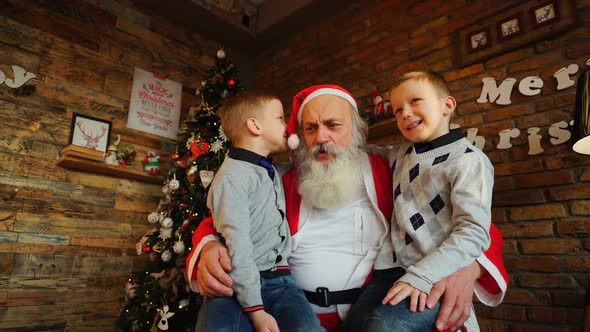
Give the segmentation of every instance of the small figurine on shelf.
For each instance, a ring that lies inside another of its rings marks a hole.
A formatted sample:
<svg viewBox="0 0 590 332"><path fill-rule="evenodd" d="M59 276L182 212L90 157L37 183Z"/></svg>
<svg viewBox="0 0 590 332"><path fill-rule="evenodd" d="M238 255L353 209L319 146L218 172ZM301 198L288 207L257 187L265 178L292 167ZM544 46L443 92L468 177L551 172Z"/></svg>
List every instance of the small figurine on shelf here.
<svg viewBox="0 0 590 332"><path fill-rule="evenodd" d="M159 161L163 156L164 155L155 154L157 153L153 151L149 151L146 157L143 161L144 165L144 170L145 172L150 174L151 175L158 175L159 173Z"/></svg>
<svg viewBox="0 0 590 332"><path fill-rule="evenodd" d="M121 148L120 146L117 152L117 156L118 162L121 167L125 167L133 162L136 156L137 152L136 150L126 146L122 146Z"/></svg>
<svg viewBox="0 0 590 332"><path fill-rule="evenodd" d="M117 135L117 141L109 145L108 149L107 147L107 152L105 156L104 162L109 165L118 166L119 164L117 157L118 147L117 147L120 142L120 135Z"/></svg>
<svg viewBox="0 0 590 332"><path fill-rule="evenodd" d="M374 107L373 112L373 114L377 116L378 117L383 117L385 113L385 107L383 99L380 93L376 90L375 90L370 93L372 103Z"/></svg>

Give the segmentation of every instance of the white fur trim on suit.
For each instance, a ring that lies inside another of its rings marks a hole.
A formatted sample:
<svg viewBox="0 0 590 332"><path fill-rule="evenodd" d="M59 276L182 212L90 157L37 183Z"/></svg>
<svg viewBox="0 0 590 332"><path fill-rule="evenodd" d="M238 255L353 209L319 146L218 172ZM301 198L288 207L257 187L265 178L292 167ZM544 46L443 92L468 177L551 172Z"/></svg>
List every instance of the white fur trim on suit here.
<svg viewBox="0 0 590 332"><path fill-rule="evenodd" d="M499 305L502 301L506 292L507 286L506 282L502 275L498 269L490 259L484 254L482 254L477 260L490 274L494 279L497 283L501 290L500 294L494 294L490 293L483 287L478 283L475 284L475 293L479 300L484 304L490 306L495 306Z"/></svg>
<svg viewBox="0 0 590 332"><path fill-rule="evenodd" d="M191 278L192 274L196 267L196 263L197 263L200 252L205 244L210 241L219 241L218 237L214 235L207 235L200 241L196 248L192 251L188 260L187 269L186 273L190 281L189 285L192 291L199 293L198 283L197 283L196 279Z"/></svg>
<svg viewBox="0 0 590 332"><path fill-rule="evenodd" d="M329 88L321 88L308 95L301 104L300 108L297 111L297 117L298 123L301 123L302 111L305 105L314 98L323 95L334 95L342 98L346 100L353 106L355 110L358 110L356 102L352 96L345 92L337 89Z"/></svg>

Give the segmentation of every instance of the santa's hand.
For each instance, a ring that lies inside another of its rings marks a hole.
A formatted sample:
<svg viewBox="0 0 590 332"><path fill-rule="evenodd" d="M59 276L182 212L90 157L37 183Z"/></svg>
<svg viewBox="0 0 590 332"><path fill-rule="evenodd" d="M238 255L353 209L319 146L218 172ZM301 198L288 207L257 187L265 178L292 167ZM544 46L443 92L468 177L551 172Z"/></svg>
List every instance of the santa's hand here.
<svg viewBox="0 0 590 332"><path fill-rule="evenodd" d="M200 295L211 297L218 296L229 296L233 295L232 286L233 282L227 272L231 271L231 261L226 246L216 241L208 241L203 247L200 253L199 258L197 274L197 281L199 288Z"/></svg>
<svg viewBox="0 0 590 332"><path fill-rule="evenodd" d="M443 279L434 285L427 299L427 308L433 308L444 293L444 296L436 322L436 328L439 330L444 330L448 328L453 331L461 327L469 317L471 310L474 286L475 282L482 272L479 263L475 262L469 266L459 270L453 274Z"/></svg>
<svg viewBox="0 0 590 332"><path fill-rule="evenodd" d="M421 313L424 309L426 304L426 299L427 295L409 284L404 282L399 281L395 283L393 287L388 291L386 295L382 301L382 304L397 305L406 298L410 296L410 306L409 308L411 312L416 312L417 308Z"/></svg>

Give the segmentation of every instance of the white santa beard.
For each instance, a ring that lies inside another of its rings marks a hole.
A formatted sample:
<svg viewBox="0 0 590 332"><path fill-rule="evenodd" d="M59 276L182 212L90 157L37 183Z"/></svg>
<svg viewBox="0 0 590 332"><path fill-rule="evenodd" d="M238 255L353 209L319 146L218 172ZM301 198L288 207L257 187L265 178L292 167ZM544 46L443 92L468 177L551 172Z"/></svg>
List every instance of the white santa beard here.
<svg viewBox="0 0 590 332"><path fill-rule="evenodd" d="M356 198L362 193L362 181L360 165L360 157L363 152L357 148L351 147L345 151L339 151L333 146L328 146L328 152L332 152L333 158L331 162L324 164L316 160L314 148L311 153L307 153L305 160L300 164L298 190L304 202L314 207L321 208L331 208L342 206Z"/></svg>

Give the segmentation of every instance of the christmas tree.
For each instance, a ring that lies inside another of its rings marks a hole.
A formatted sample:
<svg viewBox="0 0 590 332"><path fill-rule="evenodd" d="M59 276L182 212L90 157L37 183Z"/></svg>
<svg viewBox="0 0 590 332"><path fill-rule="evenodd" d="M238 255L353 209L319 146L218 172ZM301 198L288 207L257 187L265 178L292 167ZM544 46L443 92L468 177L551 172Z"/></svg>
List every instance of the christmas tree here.
<svg viewBox="0 0 590 332"><path fill-rule="evenodd" d="M184 271L186 256L192 248L192 234L202 220L210 215L206 205L206 194L214 174L223 161L228 142L220 127L220 123L217 112L226 97L240 91L237 69L226 57L226 52L222 49L217 52L215 64L208 68L205 78L195 93L201 97L200 104L191 107L179 130L176 152L171 156L174 166L169 172L163 187L164 198L162 198L156 211L149 213L146 218L151 227L136 245L138 255L146 255L148 259L144 270L133 273L125 284L125 304L116 322L122 331L191 331L195 325L199 300L198 296L190 291Z"/></svg>

